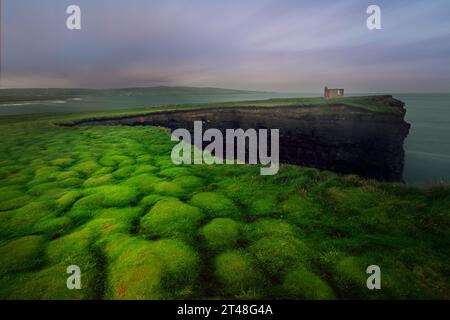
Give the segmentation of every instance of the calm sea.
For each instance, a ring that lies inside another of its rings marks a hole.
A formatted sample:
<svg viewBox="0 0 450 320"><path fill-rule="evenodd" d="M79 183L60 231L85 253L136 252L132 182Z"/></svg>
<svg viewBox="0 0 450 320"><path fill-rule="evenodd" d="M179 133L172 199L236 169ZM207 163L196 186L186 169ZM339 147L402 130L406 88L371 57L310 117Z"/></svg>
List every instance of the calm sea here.
<svg viewBox="0 0 450 320"><path fill-rule="evenodd" d="M416 184L426 184L440 182L450 182L450 94L392 94L397 98L405 102L407 111L406 119L412 126L405 145L406 154L404 176L405 182Z"/></svg>
<svg viewBox="0 0 450 320"><path fill-rule="evenodd" d="M406 121L412 125L411 130L405 145L406 154L404 176L405 182L412 184L426 184L445 181L450 183L450 94L393 94L393 96L405 102L407 110ZM41 103L26 102L7 105L0 105L0 116L24 114L82 112L121 109L163 105L168 104L201 103L229 101L256 100L272 98L305 97L318 95L309 93L273 94L266 94L213 95L177 96L155 96L117 97L113 99L106 97L85 97L80 100L52 101Z"/></svg>

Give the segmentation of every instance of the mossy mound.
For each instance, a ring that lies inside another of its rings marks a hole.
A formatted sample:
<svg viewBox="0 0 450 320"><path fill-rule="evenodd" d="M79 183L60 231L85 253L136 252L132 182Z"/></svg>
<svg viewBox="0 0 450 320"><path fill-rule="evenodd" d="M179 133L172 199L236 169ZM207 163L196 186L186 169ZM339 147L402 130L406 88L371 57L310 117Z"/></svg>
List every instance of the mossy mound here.
<svg viewBox="0 0 450 320"><path fill-rule="evenodd" d="M80 175L77 171L73 171L71 170L69 171L63 171L59 173L55 176L55 179L58 181L64 180L72 178L79 178L80 176Z"/></svg>
<svg viewBox="0 0 450 320"><path fill-rule="evenodd" d="M37 222L33 227L33 231L39 234L44 234L51 238L60 235L64 234L69 231L74 224L74 222L71 218L64 216L62 217L50 216L42 219Z"/></svg>
<svg viewBox="0 0 450 320"><path fill-rule="evenodd" d="M278 238L294 237L298 232L297 228L281 219L262 219L255 222L246 225L244 229L245 230L244 234L248 241L255 241L265 237L280 237Z"/></svg>
<svg viewBox="0 0 450 320"><path fill-rule="evenodd" d="M163 299L168 297L169 291L171 297L186 298L191 297L198 278L198 271L199 259L193 250L180 241L174 240L164 240L153 242L141 240L131 240L124 251L111 264L109 270L110 277L108 281L107 296L112 299Z"/></svg>
<svg viewBox="0 0 450 320"><path fill-rule="evenodd" d="M5 211L17 209L31 202L34 198L33 196L29 195L18 190L10 189L12 190L5 190L1 192L0 191L1 196L0 201L0 211Z"/></svg>
<svg viewBox="0 0 450 320"><path fill-rule="evenodd" d="M10 242L0 247L0 274L11 272L17 272L33 268L41 263L42 256L41 254L44 249L44 238L41 236L26 236Z"/></svg>
<svg viewBox="0 0 450 320"><path fill-rule="evenodd" d="M274 236L270 237L264 237L254 243L249 249L250 253L256 258L259 267L263 269L270 277L278 277L288 270L294 267L300 263L308 263L311 259L311 253L309 248L301 241L293 237L277 237Z"/></svg>
<svg viewBox="0 0 450 320"><path fill-rule="evenodd" d="M220 251L228 249L231 249L236 246L239 239L241 235L240 230L240 224L232 219L226 218L216 218L202 228L200 231L201 236L203 237L208 247L212 251Z"/></svg>
<svg viewBox="0 0 450 320"><path fill-rule="evenodd" d="M132 177L127 180L126 179L125 185L127 185L134 188L140 192L141 193L145 195L155 190L156 185L162 181L161 179L149 173L144 173Z"/></svg>
<svg viewBox="0 0 450 320"><path fill-rule="evenodd" d="M95 213L95 218L85 224L85 227L99 232L103 237L105 234L118 232L127 233L136 226L143 210L137 207L130 207L128 208L112 208L100 210Z"/></svg>
<svg viewBox="0 0 450 320"><path fill-rule="evenodd" d="M82 267L82 286L80 290L67 290L67 279L69 275L67 271L68 264L59 264L46 267L37 271L8 276L0 280L2 287L0 290L0 296L5 299L36 300L82 300L97 299L100 297L99 292L101 292L101 277L96 269ZM92 261L91 266L94 266L95 261Z"/></svg>
<svg viewBox="0 0 450 320"><path fill-rule="evenodd" d="M83 186L88 188L91 187L102 186L100 185L110 184L113 182L114 176L111 174L106 174L108 175L96 176L92 177L86 180L83 184Z"/></svg>
<svg viewBox="0 0 450 320"><path fill-rule="evenodd" d="M72 170L79 172L84 175L88 175L92 174L98 170L102 168L101 167L96 161L92 160L88 161L87 161L79 163L71 167L71 171Z"/></svg>
<svg viewBox="0 0 450 320"><path fill-rule="evenodd" d="M71 158L61 158L53 160L51 162L52 165L60 167L65 167L69 166L74 163L75 160Z"/></svg>
<svg viewBox="0 0 450 320"><path fill-rule="evenodd" d="M191 200L191 204L202 209L212 217L237 216L239 216L239 210L231 200L223 195L219 193L213 192L202 192L194 195Z"/></svg>
<svg viewBox="0 0 450 320"><path fill-rule="evenodd" d="M152 246L152 251L160 257L164 263L164 272L161 279L162 288L166 291L166 297L173 292L175 293L175 298L187 298L192 297L196 288L198 287L200 259L195 250L181 241L172 239L167 239L163 240L155 241Z"/></svg>
<svg viewBox="0 0 450 320"><path fill-rule="evenodd" d="M326 300L335 299L336 297L331 288L325 281L304 267L300 266L289 272L284 279L282 286L284 293L287 297L298 299L317 300Z"/></svg>
<svg viewBox="0 0 450 320"><path fill-rule="evenodd" d="M159 194L168 196L177 197L181 197L186 194L186 191L179 185L175 183L167 181L163 181L156 184L154 188L155 192L159 193Z"/></svg>
<svg viewBox="0 0 450 320"><path fill-rule="evenodd" d="M220 285L220 289L224 296L236 298L250 298L254 299L259 297L265 282L259 273L249 255L242 251L237 250L233 251L228 251L221 254L215 258L215 276Z"/></svg>
<svg viewBox="0 0 450 320"><path fill-rule="evenodd" d="M179 185L184 189L190 191L188 192L192 192L201 187L204 183L202 179L198 177L189 175L185 175L187 176L183 176L175 178L172 182L177 185Z"/></svg>
<svg viewBox="0 0 450 320"><path fill-rule="evenodd" d="M178 200L177 198L173 197L164 196L157 194L152 194L145 197L140 201L139 206L143 207L144 208L149 208L156 204L158 202L162 200Z"/></svg>
<svg viewBox="0 0 450 320"><path fill-rule="evenodd" d="M141 231L144 236L151 238L157 238L161 237L176 238L191 240L203 216L200 210L178 200L162 200L155 205L141 220Z"/></svg>
<svg viewBox="0 0 450 320"><path fill-rule="evenodd" d="M56 205L57 205L59 209L63 211L69 209L78 199L82 197L82 192L77 190L75 191L71 191L66 193L58 199L56 201Z"/></svg>
<svg viewBox="0 0 450 320"><path fill-rule="evenodd" d="M135 166L125 166L121 167L112 173L113 177L119 179L124 179L129 177L134 173L136 169Z"/></svg>
<svg viewBox="0 0 450 320"><path fill-rule="evenodd" d="M138 193L134 188L123 185L112 185L110 186L104 186L97 188L97 191L104 195L103 205L107 207L123 207L131 205L137 201Z"/></svg>
<svg viewBox="0 0 450 320"><path fill-rule="evenodd" d="M160 176L165 177L173 178L185 175L189 175L190 173L190 172L187 168L181 167L175 167L173 168L168 168L160 171L159 174Z"/></svg>
<svg viewBox="0 0 450 320"><path fill-rule="evenodd" d="M47 258L51 265L52 264L67 263L81 266L80 264L85 262L85 260L92 256L92 248L91 248L96 236L96 232L89 229L82 229L49 242L47 249Z"/></svg>
<svg viewBox="0 0 450 320"><path fill-rule="evenodd" d="M19 209L2 213L0 216L0 235L7 238L18 237L29 234L35 224L42 218L54 215L54 210L51 202L47 201L35 201L37 202L32 202Z"/></svg>
<svg viewBox="0 0 450 320"><path fill-rule="evenodd" d="M134 174L137 175L148 173L154 173L158 171L158 168L152 165L146 164L148 165L142 165L138 166ZM139 161L139 159L145 159L143 158L138 158L138 163Z"/></svg>

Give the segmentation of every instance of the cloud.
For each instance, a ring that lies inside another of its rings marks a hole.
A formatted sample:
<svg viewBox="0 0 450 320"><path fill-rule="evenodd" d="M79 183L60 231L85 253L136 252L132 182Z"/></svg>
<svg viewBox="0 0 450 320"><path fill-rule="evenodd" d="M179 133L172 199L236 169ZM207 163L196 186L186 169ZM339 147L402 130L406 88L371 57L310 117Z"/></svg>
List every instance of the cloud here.
<svg viewBox="0 0 450 320"><path fill-rule="evenodd" d="M65 9L72 2L64 0L16 0L3 3L2 38L2 86L35 87L62 86L87 87L113 87L155 85L194 85L289 91L318 91L325 84L344 86L351 91L375 91L450 90L450 78L442 73L442 65L450 63L450 23L445 13L450 7L447 1L437 0L432 3L416 0L397 2L381 0L383 31L369 31L365 26L367 1L235 0L161 0L99 1L77 0L82 10L82 31L68 31L65 27ZM405 77L416 77L405 86Z"/></svg>

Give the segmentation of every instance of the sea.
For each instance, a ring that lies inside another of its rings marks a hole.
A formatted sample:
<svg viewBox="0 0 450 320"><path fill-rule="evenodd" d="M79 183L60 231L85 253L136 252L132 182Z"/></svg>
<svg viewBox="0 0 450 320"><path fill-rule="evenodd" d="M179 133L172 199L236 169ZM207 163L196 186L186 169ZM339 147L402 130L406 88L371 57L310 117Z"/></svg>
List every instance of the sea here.
<svg viewBox="0 0 450 320"><path fill-rule="evenodd" d="M405 157L404 180L407 184L426 185L450 182L450 93L388 93L405 102L407 111L405 120L411 124L410 132L405 144ZM52 113L72 113L126 109L174 104L197 103L210 103L230 101L255 100L262 100L272 98L316 97L318 93L247 93L245 94L206 95L158 96L123 96L113 98L105 96L88 96L66 100L53 100L41 102L21 102L6 104L0 104L0 117L15 115ZM356 95L368 95L360 93Z"/></svg>

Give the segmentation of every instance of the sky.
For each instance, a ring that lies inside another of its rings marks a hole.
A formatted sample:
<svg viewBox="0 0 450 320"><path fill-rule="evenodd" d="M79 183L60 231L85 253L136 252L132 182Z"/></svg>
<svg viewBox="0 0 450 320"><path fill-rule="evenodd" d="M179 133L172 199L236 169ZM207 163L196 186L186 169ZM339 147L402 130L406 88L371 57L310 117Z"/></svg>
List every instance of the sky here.
<svg viewBox="0 0 450 320"><path fill-rule="evenodd" d="M96 88L131 87L166 85L202 86L287 92L321 92L324 86L344 88L352 92L450 92L450 0L344 0L131 0L1 0L1 68L0 87L73 87ZM365 24L368 17L366 10L369 4L380 5L382 30L369 30ZM66 8L74 4L81 8L81 30L68 30L66 26Z"/></svg>

